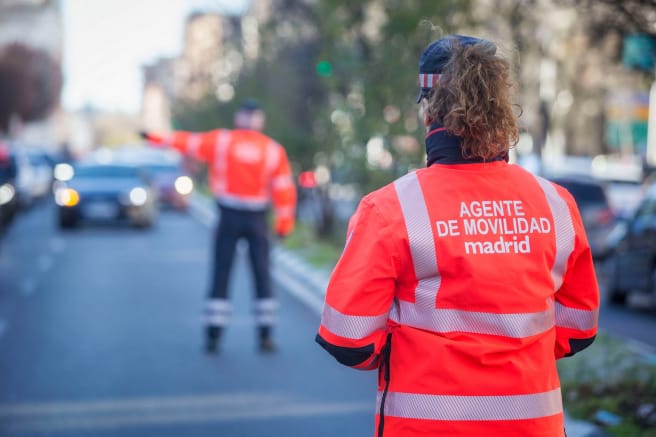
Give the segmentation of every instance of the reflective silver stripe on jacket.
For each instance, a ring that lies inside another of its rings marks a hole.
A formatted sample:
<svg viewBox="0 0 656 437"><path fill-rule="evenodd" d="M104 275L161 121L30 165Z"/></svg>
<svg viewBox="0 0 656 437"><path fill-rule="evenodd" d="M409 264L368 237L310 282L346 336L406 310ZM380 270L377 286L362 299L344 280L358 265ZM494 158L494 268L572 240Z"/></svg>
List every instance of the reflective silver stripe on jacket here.
<svg viewBox="0 0 656 437"><path fill-rule="evenodd" d="M556 326L559 327L581 330L589 330L595 328L597 325L599 313L599 309L591 310L585 310L577 309L565 306L559 303L556 303Z"/></svg>
<svg viewBox="0 0 656 437"><path fill-rule="evenodd" d="M322 317L321 324L332 333L338 336L350 339L361 339L371 335L374 331L385 328L388 317L387 313L374 316L361 316L347 315L338 311L325 302Z"/></svg>
<svg viewBox="0 0 656 437"><path fill-rule="evenodd" d="M188 141L188 154L194 158L196 159L200 158L199 154L199 150L201 143L201 135L199 134L191 134Z"/></svg>
<svg viewBox="0 0 656 437"><path fill-rule="evenodd" d="M564 199L558 194L556 189L552 183L541 177L535 176L545 195L551 211L554 222L554 228L556 244L556 254L554 264L552 267L551 274L556 292L561 287L567 267L568 260L574 248L575 233L569 209Z"/></svg>
<svg viewBox="0 0 656 437"><path fill-rule="evenodd" d="M230 142L231 134L229 131L221 129L217 134L215 146L214 167L216 170L216 179L213 183L217 184L213 187L214 194L221 194L225 192L227 188L227 163L228 147Z"/></svg>
<svg viewBox="0 0 656 437"><path fill-rule="evenodd" d="M550 416L563 413L561 391L559 388L550 391L532 394L493 396L470 396L415 394L396 392L387 392L384 414L390 416L411 419L450 421L483 421L532 419ZM379 412L382 393L378 391L377 410Z"/></svg>
<svg viewBox="0 0 656 437"><path fill-rule="evenodd" d="M554 306L552 302L544 311L531 313L510 313L502 314L437 308L427 311L407 301L396 301L390 315L390 319L398 323L413 327L438 333L461 332L502 336L514 338L523 338L539 334L554 327Z"/></svg>
<svg viewBox="0 0 656 437"><path fill-rule="evenodd" d="M421 187L415 171L403 177L396 180L394 184L401 207L409 240L410 249L418 283L415 292L415 304L419 307L426 310L435 308L437 295L441 284L441 277L439 273L432 227Z"/></svg>

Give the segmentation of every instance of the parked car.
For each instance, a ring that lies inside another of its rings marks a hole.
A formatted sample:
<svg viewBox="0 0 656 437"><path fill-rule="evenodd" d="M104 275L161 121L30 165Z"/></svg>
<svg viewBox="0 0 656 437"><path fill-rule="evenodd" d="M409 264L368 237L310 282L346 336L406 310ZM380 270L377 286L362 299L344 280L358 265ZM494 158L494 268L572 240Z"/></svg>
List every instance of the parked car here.
<svg viewBox="0 0 656 437"><path fill-rule="evenodd" d="M14 146L13 155L16 162L17 169L16 186L18 201L21 208L25 208L29 207L36 201L44 198L50 193L53 180L53 171L52 162L47 154L39 150L33 149L27 149L22 146Z"/></svg>
<svg viewBox="0 0 656 437"><path fill-rule="evenodd" d="M548 179L566 188L574 198L579 209L590 246L593 258L601 260L609 255L608 237L615 225L615 214L611 206L604 182L582 176L561 176L548 177Z"/></svg>
<svg viewBox="0 0 656 437"><path fill-rule="evenodd" d="M614 303L624 303L632 290L651 294L656 304L656 184L652 184L646 192L645 196L631 217L618 223L609 237L608 243L611 250L607 265L608 269L608 278L609 300Z"/></svg>
<svg viewBox="0 0 656 437"><path fill-rule="evenodd" d="M16 177L17 171L14 157L9 154L9 150L5 143L0 143L0 237L4 234L6 230L13 220L18 209L18 201L16 193Z"/></svg>
<svg viewBox="0 0 656 437"><path fill-rule="evenodd" d="M150 227L155 223L157 216L157 193L143 169L134 165L106 163L80 163L72 167L68 164L59 164L55 171L58 178L54 191L58 212L58 223L61 228L74 228L82 221L128 221L139 227L146 228Z"/></svg>

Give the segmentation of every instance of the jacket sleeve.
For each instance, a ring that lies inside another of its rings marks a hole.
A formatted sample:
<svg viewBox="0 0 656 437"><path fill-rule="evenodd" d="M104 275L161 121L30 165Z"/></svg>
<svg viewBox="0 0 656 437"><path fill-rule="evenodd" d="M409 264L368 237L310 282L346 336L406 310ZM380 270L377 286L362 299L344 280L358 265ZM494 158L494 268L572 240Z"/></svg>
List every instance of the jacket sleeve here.
<svg viewBox="0 0 656 437"><path fill-rule="evenodd" d="M556 338L555 355L556 359L571 356L589 346L594 341L598 326L599 304L599 290L590 249L578 209L571 196L560 187L560 195L566 199L569 209L574 232L574 246L568 261L562 284L555 295L556 305Z"/></svg>
<svg viewBox="0 0 656 437"><path fill-rule="evenodd" d="M287 155L284 148L278 144L275 144L278 156L275 161L276 165L273 169L271 177L271 193L274 212L274 226L276 234L284 237L293 231L295 223L295 214L297 198L296 189L292 177L291 170Z"/></svg>
<svg viewBox="0 0 656 437"><path fill-rule="evenodd" d="M200 133L184 131L175 131L169 135L165 135L149 132L146 136L149 142L157 145L168 146L174 148L184 155L202 161L207 162L211 161L213 155L216 142L219 135L229 135L230 130L222 129Z"/></svg>
<svg viewBox="0 0 656 437"><path fill-rule="evenodd" d="M381 351L385 343L389 310L394 296L397 267L394 258L392 227L387 224L383 216L372 203L365 198L350 221L345 248L331 276L328 286L319 331L315 340L342 364L361 370L369 370L377 368Z"/></svg>

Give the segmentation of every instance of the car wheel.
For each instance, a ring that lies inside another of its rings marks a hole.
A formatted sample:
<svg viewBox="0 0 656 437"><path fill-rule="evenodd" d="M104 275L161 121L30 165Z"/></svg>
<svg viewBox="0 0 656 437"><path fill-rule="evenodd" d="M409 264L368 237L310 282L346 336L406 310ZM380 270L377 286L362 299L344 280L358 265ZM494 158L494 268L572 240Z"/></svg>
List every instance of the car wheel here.
<svg viewBox="0 0 656 437"><path fill-rule="evenodd" d="M619 273L618 263L616 257L611 257L608 261L608 277L607 281L608 297L609 301L614 304L623 305L626 303L628 292L618 286L620 271Z"/></svg>

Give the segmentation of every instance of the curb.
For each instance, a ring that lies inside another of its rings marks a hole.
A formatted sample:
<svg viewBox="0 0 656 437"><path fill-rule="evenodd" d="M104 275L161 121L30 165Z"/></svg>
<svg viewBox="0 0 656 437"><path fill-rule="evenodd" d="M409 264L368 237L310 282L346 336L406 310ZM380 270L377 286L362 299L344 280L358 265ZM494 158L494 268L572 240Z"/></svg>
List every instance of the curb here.
<svg viewBox="0 0 656 437"><path fill-rule="evenodd" d="M275 244L272 250L272 276L274 281L285 288L288 292L301 301L319 316L322 312L326 287L329 279L330 273L309 265L303 258L292 252ZM190 198L189 214L208 227L213 227L217 220L217 215L214 203L209 199L197 194ZM569 418L565 411L565 421L567 437L604 437L608 436L597 426L588 422Z"/></svg>

